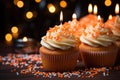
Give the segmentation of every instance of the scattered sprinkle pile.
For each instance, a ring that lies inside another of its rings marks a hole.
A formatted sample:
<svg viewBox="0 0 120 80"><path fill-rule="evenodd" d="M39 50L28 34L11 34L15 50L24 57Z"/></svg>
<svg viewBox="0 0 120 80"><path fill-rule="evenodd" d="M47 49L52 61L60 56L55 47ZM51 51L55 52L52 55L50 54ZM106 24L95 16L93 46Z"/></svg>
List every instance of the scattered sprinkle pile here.
<svg viewBox="0 0 120 80"><path fill-rule="evenodd" d="M32 74L34 76L39 77L43 76L41 77L52 78L56 77L61 78L70 78L74 76L74 77L87 78L92 78L96 75L100 73L101 74L104 76L109 76L110 74L110 70L114 69L115 70L120 70L120 66L115 67L111 67L105 68L107 67L95 68L85 68L75 69L74 71L62 72L50 72L44 71L44 68L42 64L41 58L39 54L9 54L5 56L0 56L0 61L1 65L0 67L5 66L13 67L15 68L11 68L10 71L16 73L17 76L22 75Z"/></svg>

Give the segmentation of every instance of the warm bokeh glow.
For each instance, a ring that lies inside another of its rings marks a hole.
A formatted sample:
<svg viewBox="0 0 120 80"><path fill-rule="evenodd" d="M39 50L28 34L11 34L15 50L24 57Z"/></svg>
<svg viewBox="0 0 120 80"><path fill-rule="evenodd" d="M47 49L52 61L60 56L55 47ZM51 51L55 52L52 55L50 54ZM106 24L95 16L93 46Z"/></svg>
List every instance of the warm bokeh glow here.
<svg viewBox="0 0 120 80"><path fill-rule="evenodd" d="M35 0L36 3L40 3L42 1L40 0Z"/></svg>
<svg viewBox="0 0 120 80"><path fill-rule="evenodd" d="M55 6L54 5L50 3L51 4L47 4L49 5L47 6L50 13L54 13L56 10Z"/></svg>
<svg viewBox="0 0 120 80"><path fill-rule="evenodd" d="M112 15L110 14L108 18L110 21L112 19Z"/></svg>
<svg viewBox="0 0 120 80"><path fill-rule="evenodd" d="M67 7L67 2L63 0L61 1L60 2L60 6L63 8Z"/></svg>
<svg viewBox="0 0 120 80"><path fill-rule="evenodd" d="M92 4L89 4L88 7L88 12L91 13L92 13Z"/></svg>
<svg viewBox="0 0 120 80"><path fill-rule="evenodd" d="M20 0L15 0L13 1L14 5L17 5L17 2Z"/></svg>
<svg viewBox="0 0 120 80"><path fill-rule="evenodd" d="M5 40L8 42L12 41L12 34L8 33L5 35Z"/></svg>
<svg viewBox="0 0 120 80"><path fill-rule="evenodd" d="M18 28L15 26L14 25L11 29L11 32L14 33L18 33Z"/></svg>
<svg viewBox="0 0 120 80"><path fill-rule="evenodd" d="M31 19L33 17L33 13L30 11L29 10L26 14L26 18Z"/></svg>
<svg viewBox="0 0 120 80"><path fill-rule="evenodd" d="M24 2L22 1L18 1L17 4L18 7L21 8L24 6Z"/></svg>
<svg viewBox="0 0 120 80"><path fill-rule="evenodd" d="M104 6L111 6L112 2L111 0L105 0L104 4L106 5Z"/></svg>
<svg viewBox="0 0 120 80"><path fill-rule="evenodd" d="M72 18L75 19L77 18L77 15L74 13L73 12Z"/></svg>
<svg viewBox="0 0 120 80"><path fill-rule="evenodd" d="M26 42L28 41L28 38L27 37L23 37L23 41Z"/></svg>
<svg viewBox="0 0 120 80"><path fill-rule="evenodd" d="M94 9L93 13L96 14L98 13L98 9L97 5L94 5Z"/></svg>
<svg viewBox="0 0 120 80"><path fill-rule="evenodd" d="M115 7L115 14L119 14L119 4L117 3Z"/></svg>

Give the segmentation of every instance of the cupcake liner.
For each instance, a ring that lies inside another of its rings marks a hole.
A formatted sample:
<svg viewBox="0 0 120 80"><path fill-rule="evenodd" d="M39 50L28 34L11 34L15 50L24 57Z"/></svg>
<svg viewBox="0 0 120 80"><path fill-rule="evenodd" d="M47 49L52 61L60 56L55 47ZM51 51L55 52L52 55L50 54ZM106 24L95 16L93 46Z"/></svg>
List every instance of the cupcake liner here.
<svg viewBox="0 0 120 80"><path fill-rule="evenodd" d="M80 61L82 61L81 52L79 52L78 59Z"/></svg>
<svg viewBox="0 0 120 80"><path fill-rule="evenodd" d="M82 58L83 61L86 66L95 67L111 66L113 66L116 60L116 59L118 48L114 45L107 47L100 47L96 48L88 46L89 45L81 44L80 46L80 50Z"/></svg>
<svg viewBox="0 0 120 80"><path fill-rule="evenodd" d="M48 71L66 71L73 70L75 67L76 66L79 53L77 50L77 52L73 52L65 54L60 54L59 55L57 54L58 55L54 54L50 55L52 54L47 54L43 52L40 50L40 53L43 65L45 70Z"/></svg>
<svg viewBox="0 0 120 80"><path fill-rule="evenodd" d="M79 47L81 43L78 39L77 41L78 43L77 42L76 46L79 50ZM79 51L78 60L81 61L82 60L80 50Z"/></svg>
<svg viewBox="0 0 120 80"><path fill-rule="evenodd" d="M116 65L119 65L120 63L120 41L116 41L116 44L118 48L118 52L116 61Z"/></svg>

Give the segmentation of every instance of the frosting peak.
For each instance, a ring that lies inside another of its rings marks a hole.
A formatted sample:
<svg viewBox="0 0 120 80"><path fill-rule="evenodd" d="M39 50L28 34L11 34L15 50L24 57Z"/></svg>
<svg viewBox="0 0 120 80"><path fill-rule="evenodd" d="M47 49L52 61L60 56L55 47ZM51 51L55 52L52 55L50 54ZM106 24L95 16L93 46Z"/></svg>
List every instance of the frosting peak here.
<svg viewBox="0 0 120 80"><path fill-rule="evenodd" d="M106 27L109 27L115 36L116 36L120 37L120 16L115 16L111 19L113 20L108 20L106 23Z"/></svg>
<svg viewBox="0 0 120 80"><path fill-rule="evenodd" d="M115 24L120 24L120 16L116 16Z"/></svg>
<svg viewBox="0 0 120 80"><path fill-rule="evenodd" d="M72 47L75 47L76 43L76 41L72 31L70 30L68 26L62 25L57 26L57 25L53 28L51 28L48 30L46 35L42 37L41 44L42 45L47 48L53 50L57 48L60 49L65 50Z"/></svg>
<svg viewBox="0 0 120 80"><path fill-rule="evenodd" d="M81 42L82 42L91 46L95 47L102 46L106 46L104 47L111 45L113 42L114 44L114 42L117 38L113 35L110 29L105 27L102 25L102 26L98 24L96 26L92 26L86 27L86 30L85 31L80 38Z"/></svg>

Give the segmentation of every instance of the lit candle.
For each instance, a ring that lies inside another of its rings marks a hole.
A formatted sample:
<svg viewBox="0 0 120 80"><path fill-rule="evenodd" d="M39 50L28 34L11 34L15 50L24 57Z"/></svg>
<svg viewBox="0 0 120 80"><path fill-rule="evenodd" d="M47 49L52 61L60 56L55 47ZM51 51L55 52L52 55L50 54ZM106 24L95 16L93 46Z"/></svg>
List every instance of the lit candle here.
<svg viewBox="0 0 120 80"><path fill-rule="evenodd" d="M98 21L97 25L100 25L101 19L100 15L98 15Z"/></svg>
<svg viewBox="0 0 120 80"><path fill-rule="evenodd" d="M112 19L112 15L110 14L108 18L110 21Z"/></svg>
<svg viewBox="0 0 120 80"><path fill-rule="evenodd" d="M92 13L92 4L89 4L88 7L88 13Z"/></svg>
<svg viewBox="0 0 120 80"><path fill-rule="evenodd" d="M28 40L28 38L27 37L23 37L23 42L27 42Z"/></svg>
<svg viewBox="0 0 120 80"><path fill-rule="evenodd" d="M60 15L60 23L62 26L63 18L63 12L61 10Z"/></svg>
<svg viewBox="0 0 120 80"><path fill-rule="evenodd" d="M14 44L14 48L15 52L20 53L38 53L38 50L39 46L37 42L36 40L35 42L35 40L31 38L23 37L23 38L16 40L16 42Z"/></svg>
<svg viewBox="0 0 120 80"><path fill-rule="evenodd" d="M98 9L97 5L94 5L93 13L96 15L98 13Z"/></svg>
<svg viewBox="0 0 120 80"><path fill-rule="evenodd" d="M25 42L33 40L31 38L27 38L26 36L21 39L16 40L19 42Z"/></svg>
<svg viewBox="0 0 120 80"><path fill-rule="evenodd" d="M77 18L77 15L74 13L73 12L72 18L73 20Z"/></svg>
<svg viewBox="0 0 120 80"><path fill-rule="evenodd" d="M99 14L98 16L98 22L102 21L101 20L101 18Z"/></svg>
<svg viewBox="0 0 120 80"><path fill-rule="evenodd" d="M119 4L117 3L115 7L115 14L119 14Z"/></svg>

